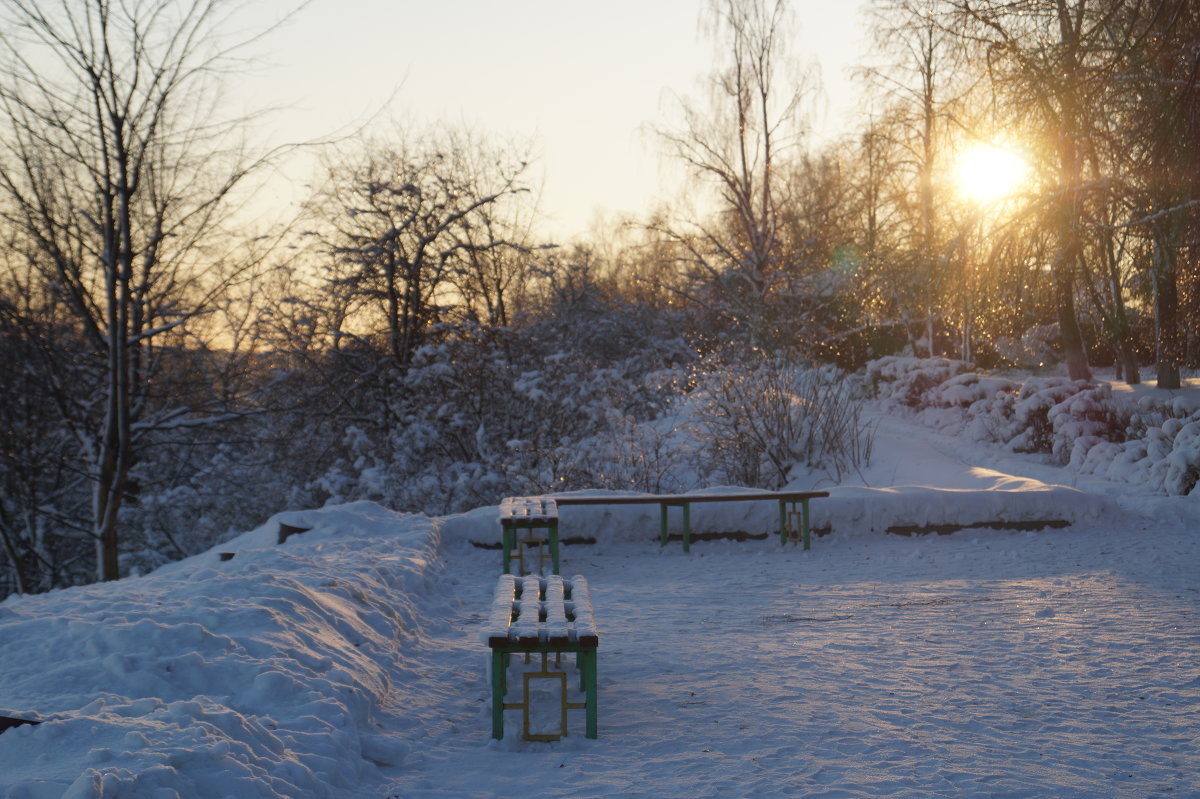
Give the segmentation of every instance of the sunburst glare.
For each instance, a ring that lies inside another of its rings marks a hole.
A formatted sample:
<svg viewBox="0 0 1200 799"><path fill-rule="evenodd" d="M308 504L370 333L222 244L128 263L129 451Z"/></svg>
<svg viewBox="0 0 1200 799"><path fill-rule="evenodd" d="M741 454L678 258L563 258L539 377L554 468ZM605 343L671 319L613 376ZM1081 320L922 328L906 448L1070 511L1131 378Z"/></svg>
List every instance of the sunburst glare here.
<svg viewBox="0 0 1200 799"><path fill-rule="evenodd" d="M967 198L977 202L990 202L1013 194L1028 178L1029 166L1023 154L1013 147L990 144L978 144L965 151L958 160L955 171L956 179L960 192Z"/></svg>

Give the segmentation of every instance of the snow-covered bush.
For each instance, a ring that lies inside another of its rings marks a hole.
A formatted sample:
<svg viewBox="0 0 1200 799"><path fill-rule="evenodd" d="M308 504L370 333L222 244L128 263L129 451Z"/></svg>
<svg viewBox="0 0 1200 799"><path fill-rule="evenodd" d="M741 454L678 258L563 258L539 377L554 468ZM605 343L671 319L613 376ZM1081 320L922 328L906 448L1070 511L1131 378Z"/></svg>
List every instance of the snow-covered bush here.
<svg viewBox="0 0 1200 799"><path fill-rule="evenodd" d="M1049 413L1049 418L1054 430L1051 451L1060 462L1080 463L1090 447L1102 442L1119 442L1125 439L1128 426L1128 414L1116 404L1109 384L1085 384L1079 390L1052 408Z"/></svg>
<svg viewBox="0 0 1200 799"><path fill-rule="evenodd" d="M1173 445L1170 453L1151 472L1156 476L1161 475L1163 488L1166 494L1186 495L1194 492L1200 477L1200 419L1177 427L1177 420L1170 420L1169 427L1174 428ZM1167 425L1163 430L1167 433Z"/></svg>
<svg viewBox="0 0 1200 799"><path fill-rule="evenodd" d="M970 409L981 402L987 403L998 394L1018 392L1021 384L1005 378L982 376L975 373L961 373L931 388L924 395L922 405L930 407Z"/></svg>
<svg viewBox="0 0 1200 799"><path fill-rule="evenodd" d="M125 530L121 558L121 573L146 573L168 562L205 551L235 531L243 530L261 516L261 506L287 507L293 496L290 475L263 443L277 433L264 416L248 416L228 425L219 432L229 440L206 441L206 437L183 442L167 439L162 446L151 449L133 472L138 491L122 509L122 523Z"/></svg>
<svg viewBox="0 0 1200 799"><path fill-rule="evenodd" d="M623 490L646 493L677 493L697 488L701 484L698 465L699 445L675 414L669 413L657 419L642 421L614 410L605 428L595 435L579 443L575 465L581 484L613 490Z"/></svg>
<svg viewBox="0 0 1200 799"><path fill-rule="evenodd" d="M1127 428L1128 440L1118 443L1098 443L1083 452L1074 452L1070 464L1085 474L1093 474L1118 482L1145 486L1155 494L1184 495L1193 493L1200 478L1200 410L1194 410L1173 400L1162 402L1147 397L1142 399Z"/></svg>
<svg viewBox="0 0 1200 799"><path fill-rule="evenodd" d="M1124 441L1127 420L1115 403L1108 385L1060 378L1038 378L1027 381L1009 403L1003 402L989 408L991 429L995 440L1005 444L1014 451L1050 453L1062 464L1086 454L1086 447L1101 441ZM1080 449L1076 447L1077 442L1084 446Z"/></svg>
<svg viewBox="0 0 1200 799"><path fill-rule="evenodd" d="M698 436L707 452L711 474L723 483L776 489L787 482L794 466L828 471L838 478L869 460L873 432L862 418L862 401L853 396L841 372L833 367L805 368L749 358L727 357L706 362L695 393L694 406Z"/></svg>
<svg viewBox="0 0 1200 799"><path fill-rule="evenodd" d="M968 372L958 373L936 384L917 391L945 369L942 364L910 364L913 377L897 376L890 382L896 392L884 395L894 402L911 407L925 423L955 433L965 432L975 439L1000 443L1017 452L1048 453L1063 463L1084 457L1088 448L1096 443L1122 441L1126 438L1127 416L1117 405L1107 385L1056 377L1033 378L1021 383L1007 378L984 376Z"/></svg>
<svg viewBox="0 0 1200 799"><path fill-rule="evenodd" d="M536 326L523 329L465 326L418 350L407 369L392 371L383 393L388 397L377 421L347 427L338 461L312 484L331 502L367 499L402 509L441 514L493 503L505 495L561 491L587 487L626 488L667 484L670 458L664 440L671 430L642 426L664 412L677 389L674 372L653 345L629 346L624 357L613 361L579 349L582 340L553 334Z"/></svg>
<svg viewBox="0 0 1200 799"><path fill-rule="evenodd" d="M1063 377L1030 378L1021 384L1011 379L960 373L918 393L913 388L924 383L941 365L915 359L887 358L867 366L863 379L878 386L885 403L908 406L919 420L934 427L975 440L996 442L1015 452L1042 453L1083 473L1144 487L1157 494L1182 495L1194 493L1200 480L1200 403L1189 393L1168 398L1142 397L1134 408L1116 398L1107 382L1073 381Z"/></svg>
<svg viewBox="0 0 1200 799"><path fill-rule="evenodd" d="M1061 341L1060 329L1057 323L1033 326L1026 331L1019 340L1007 337L1000 337L994 343L997 352L1006 362L1022 368L1035 369L1060 361Z"/></svg>
<svg viewBox="0 0 1200 799"><path fill-rule="evenodd" d="M925 393L947 380L968 370L969 366L966 362L937 358L919 358L907 356L887 356L866 364L865 377L870 396L880 398L887 406L917 408L926 404Z"/></svg>

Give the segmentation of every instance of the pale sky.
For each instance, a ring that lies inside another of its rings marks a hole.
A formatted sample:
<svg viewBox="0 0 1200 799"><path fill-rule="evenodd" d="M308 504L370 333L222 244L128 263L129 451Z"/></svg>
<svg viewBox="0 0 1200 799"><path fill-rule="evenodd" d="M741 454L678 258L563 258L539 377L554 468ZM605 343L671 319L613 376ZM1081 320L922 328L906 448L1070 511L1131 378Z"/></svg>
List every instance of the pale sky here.
<svg viewBox="0 0 1200 799"><path fill-rule="evenodd" d="M536 158L533 173L541 188L543 230L563 241L587 231L595 215L642 214L655 207L661 196L678 192L678 168L664 163L663 149L646 128L672 119L673 96L698 96L700 79L711 69L714 45L698 31L698 18L707 0L607 0L585 4L571 0L314 0L290 22L263 43L267 66L237 83L252 101L285 107L274 119L269 135L278 141L317 137L362 122L389 102L385 115L422 125L444 123L470 128L490 138L528 141ZM792 0L798 26L795 56L820 64L828 111L816 122L819 133L830 135L853 127L857 96L846 71L864 58L866 37L861 0ZM287 4L286 0L255 4L256 12Z"/></svg>

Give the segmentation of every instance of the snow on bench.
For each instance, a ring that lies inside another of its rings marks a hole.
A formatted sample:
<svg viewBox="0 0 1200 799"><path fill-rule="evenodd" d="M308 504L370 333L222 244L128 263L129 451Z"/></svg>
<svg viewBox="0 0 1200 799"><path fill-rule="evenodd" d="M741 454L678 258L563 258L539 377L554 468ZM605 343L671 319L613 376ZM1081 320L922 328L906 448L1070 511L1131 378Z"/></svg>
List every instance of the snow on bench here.
<svg viewBox="0 0 1200 799"><path fill-rule="evenodd" d="M542 522L531 526L542 526L547 523L556 522L558 518L557 505L555 499L544 497L508 497L501 501L499 508L499 516L502 525L529 527L531 523Z"/></svg>
<svg viewBox="0 0 1200 799"><path fill-rule="evenodd" d="M493 649L547 645L558 648L574 645L592 649L598 646L598 634L586 579L579 575L567 580L558 575L527 575L520 577L504 573L498 579L487 624L481 635L483 642Z"/></svg>
<svg viewBox="0 0 1200 799"><path fill-rule="evenodd" d="M538 547L539 571L543 570L542 540L528 536L518 540L517 529L546 529L548 534L553 574L559 574L560 568L557 503L554 499L545 497L507 497L500 503L498 515L502 530L503 572L511 571L512 552L516 550L521 573L525 573L525 547L532 544Z"/></svg>
<svg viewBox="0 0 1200 799"><path fill-rule="evenodd" d="M492 604L481 638L492 650L491 670L493 738L503 738L505 709L522 709L524 714L524 738L531 740L555 740L567 734L567 710L577 708L586 710L586 737L597 738L597 700L596 657L599 637L587 582L581 575L566 579L558 575L524 575L501 574L497 581ZM561 721L559 734L537 735L530 732L530 679L549 678L560 682ZM523 699L519 702L505 703L509 655L521 653L541 655L541 670L523 673ZM568 702L565 671L549 669L548 654L554 653L557 668L558 656L565 652L574 652L582 690L585 696L585 702Z"/></svg>

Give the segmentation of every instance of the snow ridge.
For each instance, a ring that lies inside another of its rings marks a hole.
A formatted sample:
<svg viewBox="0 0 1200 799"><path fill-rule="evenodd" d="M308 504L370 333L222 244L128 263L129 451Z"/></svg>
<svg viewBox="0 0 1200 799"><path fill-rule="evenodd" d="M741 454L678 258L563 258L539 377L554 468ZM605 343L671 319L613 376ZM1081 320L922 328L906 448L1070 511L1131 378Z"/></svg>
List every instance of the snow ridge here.
<svg viewBox="0 0 1200 799"><path fill-rule="evenodd" d="M434 563L438 523L364 502L316 511L279 514L262 527L220 547L235 556L223 562L215 550L169 566L150 576L26 597L13 597L0 604L0 679L9 711L33 712L55 722L7 730L0 738L0 797L190 796L293 797L349 796L378 780L376 763L399 763L407 750L377 733L395 679L390 666L403 656L402 644L422 630L421 596ZM273 543L280 521L313 529L278 546Z"/></svg>

